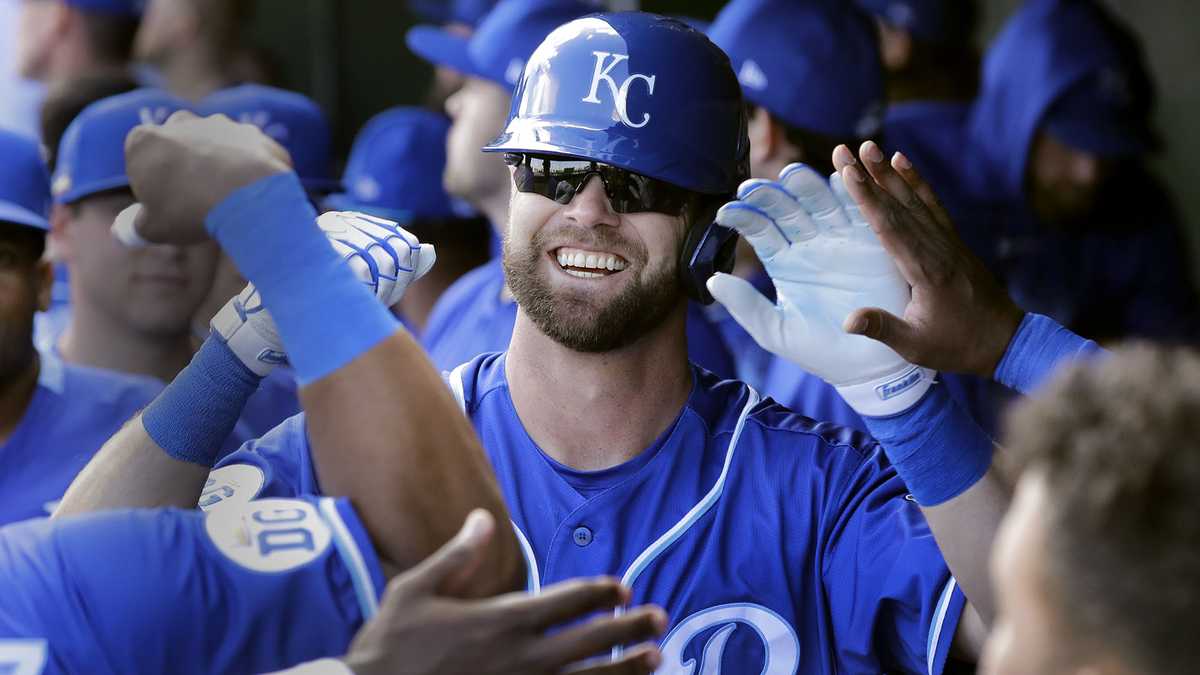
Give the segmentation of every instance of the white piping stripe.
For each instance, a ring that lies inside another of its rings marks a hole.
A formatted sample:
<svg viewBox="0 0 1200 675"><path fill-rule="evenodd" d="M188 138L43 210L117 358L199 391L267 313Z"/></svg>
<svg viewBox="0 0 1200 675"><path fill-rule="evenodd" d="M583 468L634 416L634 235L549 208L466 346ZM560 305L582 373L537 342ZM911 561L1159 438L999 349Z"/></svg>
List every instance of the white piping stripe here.
<svg viewBox="0 0 1200 675"><path fill-rule="evenodd" d="M622 584L631 588L638 577L656 558L676 541L710 509L721 496L735 450L749 413L760 401L760 396L754 389L747 386L749 397L740 414L728 446L721 474L712 488L682 519L660 537L636 558L622 578ZM613 648L612 654L614 659L620 656L622 650L619 646ZM624 613L624 607L618 607L614 612L615 617Z"/></svg>
<svg viewBox="0 0 1200 675"><path fill-rule="evenodd" d="M517 536L522 553L525 558L527 567L527 591L533 594L540 594L541 590L540 577L535 555L527 538L515 522L510 521Z"/></svg>
<svg viewBox="0 0 1200 675"><path fill-rule="evenodd" d="M357 545L337 510L332 498L322 498L317 505L333 531L335 544L350 573L363 614L364 623L374 617L378 611L378 600L372 579Z"/></svg>
<svg viewBox="0 0 1200 675"><path fill-rule="evenodd" d="M927 666L929 675L934 675L935 662L944 621L950 605L950 600L956 587L956 580L951 576L940 597L935 615L934 621L931 627L927 658Z"/></svg>
<svg viewBox="0 0 1200 675"><path fill-rule="evenodd" d="M458 366L449 373L448 377L448 381L453 395L465 415L467 407L465 397L463 379L463 375L468 363L463 363Z"/></svg>

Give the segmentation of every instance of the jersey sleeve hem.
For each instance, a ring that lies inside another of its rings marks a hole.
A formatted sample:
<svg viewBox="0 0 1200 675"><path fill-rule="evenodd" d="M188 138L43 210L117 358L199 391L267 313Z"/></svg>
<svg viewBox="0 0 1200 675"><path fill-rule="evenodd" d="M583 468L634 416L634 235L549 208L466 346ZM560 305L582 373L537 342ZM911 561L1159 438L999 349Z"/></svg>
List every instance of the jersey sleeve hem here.
<svg viewBox="0 0 1200 675"><path fill-rule="evenodd" d="M351 577L364 622L371 620L378 613L378 606L386 585L381 566L365 529L348 500L344 498L335 499L326 497L319 501L319 510L333 532L333 542Z"/></svg>
<svg viewBox="0 0 1200 675"><path fill-rule="evenodd" d="M927 644L927 659L928 675L940 675L944 671L959 623L966 605L966 598L955 579L951 577L944 588L939 598L930 628Z"/></svg>

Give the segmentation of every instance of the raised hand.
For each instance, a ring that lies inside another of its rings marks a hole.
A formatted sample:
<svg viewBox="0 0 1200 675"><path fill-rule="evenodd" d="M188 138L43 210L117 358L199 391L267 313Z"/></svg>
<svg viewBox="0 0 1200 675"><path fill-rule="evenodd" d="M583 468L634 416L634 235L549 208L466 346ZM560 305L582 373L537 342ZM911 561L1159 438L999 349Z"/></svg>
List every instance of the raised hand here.
<svg viewBox="0 0 1200 675"><path fill-rule="evenodd" d="M470 577L488 573L481 565L482 554L494 530L494 521L488 511L473 511L459 535L423 563L391 580L380 606L379 614L361 629L344 661L356 675L407 673L499 675L532 675L567 672L595 675L648 674L660 663L657 648L647 644L628 651L618 662L575 667L576 662L615 646L650 639L665 631L666 618L661 609L650 607L636 608L616 618L610 614L554 632L550 628L628 602L629 591L611 579L575 580L551 586L538 596L516 593L483 600L456 599L449 589L466 585Z"/></svg>
<svg viewBox="0 0 1200 675"><path fill-rule="evenodd" d="M913 291L911 302L899 309L875 302L852 314L846 321L845 330L880 341L913 363L937 370L972 373L990 379L1024 315L978 258L961 241L952 222L932 190L902 153L896 153L888 163L877 144L869 140L860 147L861 165L846 146L838 146L833 155L834 163L848 192Z"/></svg>
<svg viewBox="0 0 1200 675"><path fill-rule="evenodd" d="M131 187L139 202L124 212L121 226L116 230L121 241L184 244L202 242L208 237L204 224L207 214L232 193L269 176L291 171L291 160L286 150L253 125L237 123L222 115L201 118L187 111L174 113L162 126L148 123L134 128L126 138L126 168Z"/></svg>
<svg viewBox="0 0 1200 675"><path fill-rule="evenodd" d="M433 245L420 243L417 238L394 222L353 212L330 212L319 216L317 223L332 245L359 279L389 308L399 302L408 286L431 269L437 258ZM227 303L214 317L211 324L213 330L251 371L263 377L278 365L287 364L287 358L274 321L263 305L256 288L251 284Z"/></svg>
<svg viewBox="0 0 1200 675"><path fill-rule="evenodd" d="M887 252L847 198L838 177L831 184L803 164L786 166L777 181L750 180L739 187L738 200L721 207L716 221L737 230L754 248L776 288L776 303L772 303L745 281L722 273L709 280L709 290L762 347L794 362L836 386L851 405L862 414L883 415L906 409L927 387L932 374L917 370L887 346L842 330L847 316L863 306L878 306L902 313L909 299L909 289Z"/></svg>

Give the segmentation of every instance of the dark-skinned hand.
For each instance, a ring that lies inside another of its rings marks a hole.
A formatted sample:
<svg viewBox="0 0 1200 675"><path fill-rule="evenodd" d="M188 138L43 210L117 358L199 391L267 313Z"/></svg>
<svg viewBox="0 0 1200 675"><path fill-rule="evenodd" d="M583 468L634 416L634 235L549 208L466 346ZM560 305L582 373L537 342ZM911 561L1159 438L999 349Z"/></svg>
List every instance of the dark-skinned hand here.
<svg viewBox="0 0 1200 675"><path fill-rule="evenodd" d="M861 308L847 317L844 327L847 332L866 336L884 343L912 363L945 372L963 372L991 378L1024 314L957 234L954 224L930 187L902 153L896 153L889 163L876 143L868 141L861 146L858 161L846 146L839 146L833 153L834 165L853 198L912 289L911 299L901 317L878 308Z"/></svg>

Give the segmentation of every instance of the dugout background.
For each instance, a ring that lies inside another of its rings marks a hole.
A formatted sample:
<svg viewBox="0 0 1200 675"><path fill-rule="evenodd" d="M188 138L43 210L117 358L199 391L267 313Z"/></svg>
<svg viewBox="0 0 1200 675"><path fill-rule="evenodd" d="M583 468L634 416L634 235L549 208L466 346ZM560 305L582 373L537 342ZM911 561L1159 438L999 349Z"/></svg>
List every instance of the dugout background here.
<svg viewBox="0 0 1200 675"><path fill-rule="evenodd" d="M338 157L344 157L356 130L372 115L393 105L422 103L431 69L408 51L403 41L406 30L417 22L403 0L252 0L256 8L246 38L271 58L282 84L307 93L322 104L334 124ZM1141 36L1159 90L1158 125L1166 141L1166 150L1151 163L1171 186L1188 225L1194 261L1200 261L1200 190L1193 185L1200 181L1200 43L1200 3L1193 0L1103 0ZM669 14L684 14L710 20L724 3L715 0L607 0L610 7L634 7ZM1009 13L1021 4L1021 0L981 0L984 10L984 26L978 39L982 43L993 35ZM1195 263L1192 276L1200 281Z"/></svg>

